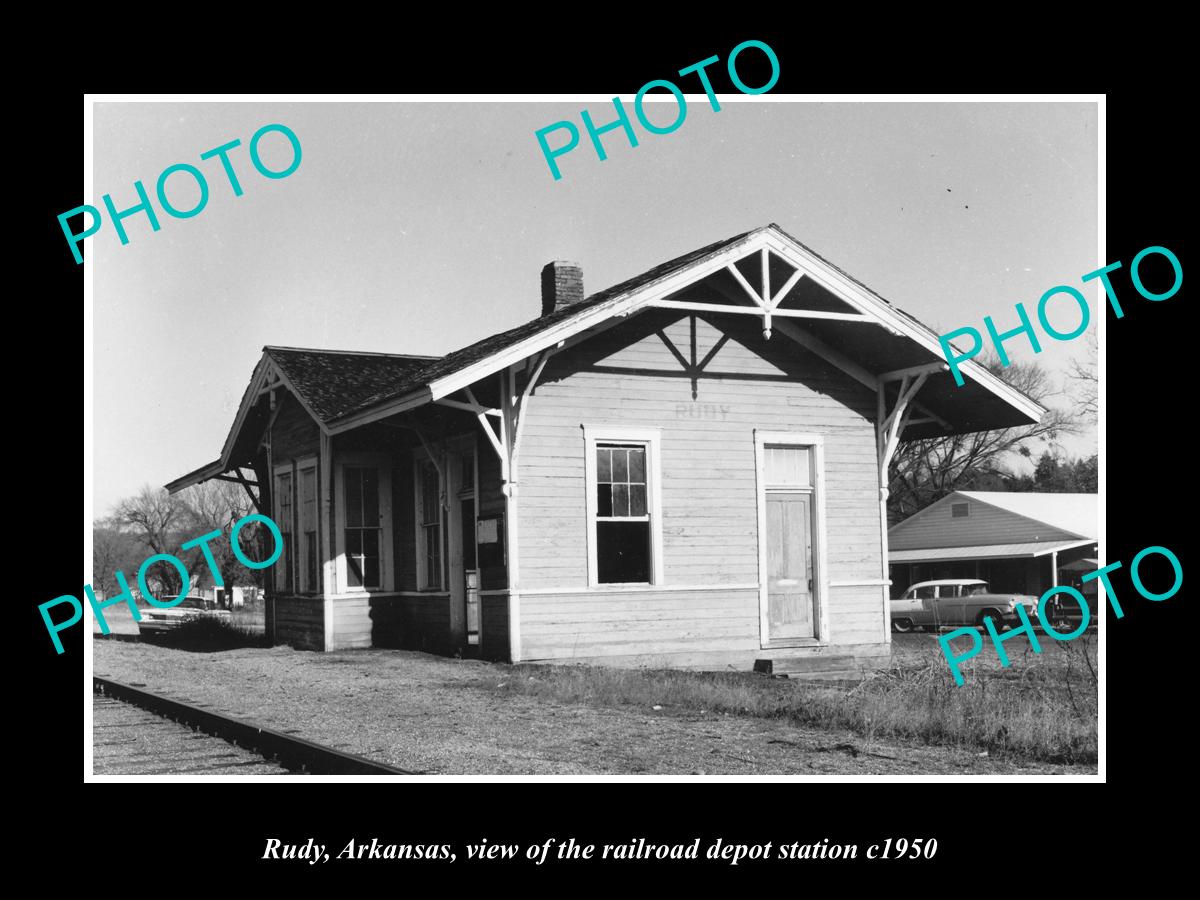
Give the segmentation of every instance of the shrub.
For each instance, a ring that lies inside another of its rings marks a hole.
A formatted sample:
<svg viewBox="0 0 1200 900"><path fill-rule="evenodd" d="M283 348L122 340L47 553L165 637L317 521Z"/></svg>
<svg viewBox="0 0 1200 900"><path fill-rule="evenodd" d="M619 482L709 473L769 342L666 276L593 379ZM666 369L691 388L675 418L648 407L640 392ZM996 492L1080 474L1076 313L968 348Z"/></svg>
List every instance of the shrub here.
<svg viewBox="0 0 1200 900"><path fill-rule="evenodd" d="M221 618L209 617L188 618L175 628L147 639L162 645L177 649L199 652L210 652L247 647L263 647L268 646L265 636L257 631Z"/></svg>

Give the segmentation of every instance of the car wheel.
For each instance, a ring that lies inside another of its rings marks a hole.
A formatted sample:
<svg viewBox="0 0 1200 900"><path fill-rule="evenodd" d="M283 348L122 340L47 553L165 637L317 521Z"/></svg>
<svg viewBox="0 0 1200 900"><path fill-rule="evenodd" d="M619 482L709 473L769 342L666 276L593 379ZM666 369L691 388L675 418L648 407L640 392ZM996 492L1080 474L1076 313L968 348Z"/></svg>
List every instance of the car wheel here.
<svg viewBox="0 0 1200 900"><path fill-rule="evenodd" d="M1068 633L1073 630L1076 626L1070 619L1065 616L1051 617L1051 627L1056 631L1060 633Z"/></svg>
<svg viewBox="0 0 1200 900"><path fill-rule="evenodd" d="M997 631L1001 631L1006 627L1002 616L996 609L984 609L977 615L975 623L977 627L986 628L985 622L985 618L991 618Z"/></svg>
<svg viewBox="0 0 1200 900"><path fill-rule="evenodd" d="M907 633L914 630L914 626L911 620L906 618L904 619L893 619L892 624L893 630L900 633Z"/></svg>

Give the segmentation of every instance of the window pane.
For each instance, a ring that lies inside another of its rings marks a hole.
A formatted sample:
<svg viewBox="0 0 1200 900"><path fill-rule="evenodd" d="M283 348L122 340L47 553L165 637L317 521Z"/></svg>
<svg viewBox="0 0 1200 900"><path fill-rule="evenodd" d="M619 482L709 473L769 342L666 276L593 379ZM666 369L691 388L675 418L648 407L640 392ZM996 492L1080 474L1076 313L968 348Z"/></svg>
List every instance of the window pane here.
<svg viewBox="0 0 1200 900"><path fill-rule="evenodd" d="M352 467L345 467L344 472L346 507L346 527L356 527L363 525L362 514L362 488L361 469Z"/></svg>
<svg viewBox="0 0 1200 900"><path fill-rule="evenodd" d="M366 527L377 527L379 523L379 483L378 470L374 468L364 468L360 470L362 474L362 524Z"/></svg>
<svg viewBox="0 0 1200 900"><path fill-rule="evenodd" d="M629 515L629 485L622 483L612 485L612 515L616 517L623 517Z"/></svg>
<svg viewBox="0 0 1200 900"><path fill-rule="evenodd" d="M625 448L612 448L612 469L614 482L624 482L628 481L628 450Z"/></svg>
<svg viewBox="0 0 1200 900"><path fill-rule="evenodd" d="M314 530L316 521L316 470L311 468L300 471L300 490L299 531L306 532Z"/></svg>
<svg viewBox="0 0 1200 900"><path fill-rule="evenodd" d="M608 482L612 480L611 450L609 448L601 447L597 449L597 480L601 482Z"/></svg>
<svg viewBox="0 0 1200 900"><path fill-rule="evenodd" d="M293 547L292 536L290 532L283 532L284 545L281 557L277 562L278 566L282 566L282 576L281 580L282 586L285 591L290 592L294 590L294 585L292 573Z"/></svg>
<svg viewBox="0 0 1200 900"><path fill-rule="evenodd" d="M363 586L362 556L352 556L348 554L346 557L347 565L347 585L353 587L359 587Z"/></svg>
<svg viewBox="0 0 1200 900"><path fill-rule="evenodd" d="M426 526L425 531L425 556L426 566L424 587L438 589L442 588L441 539L439 526Z"/></svg>
<svg viewBox="0 0 1200 900"><path fill-rule="evenodd" d="M349 555L361 555L363 551L362 540L362 533L361 529L346 529L345 534L345 552Z"/></svg>
<svg viewBox="0 0 1200 900"><path fill-rule="evenodd" d="M635 483L645 483L645 448L639 447L628 449L629 465L629 481Z"/></svg>
<svg viewBox="0 0 1200 900"><path fill-rule="evenodd" d="M598 484L597 489L597 516L606 517L613 515L612 490L612 484Z"/></svg>
<svg viewBox="0 0 1200 900"><path fill-rule="evenodd" d="M306 590L318 590L317 561L317 538L315 530L305 533L305 550L306 582L304 586Z"/></svg>
<svg viewBox="0 0 1200 900"><path fill-rule="evenodd" d="M368 587L378 587L380 583L379 536L379 529L363 529L360 533L364 561L363 565L364 585Z"/></svg>
<svg viewBox="0 0 1200 900"><path fill-rule="evenodd" d="M643 484L634 484L629 487L630 516L643 516L647 514L646 493L646 486Z"/></svg>
<svg viewBox="0 0 1200 900"><path fill-rule="evenodd" d="M438 473L432 462L425 460L421 464L421 495L422 523L427 524L439 522L440 490Z"/></svg>
<svg viewBox="0 0 1200 900"><path fill-rule="evenodd" d="M811 487L809 451L809 447L785 446L767 446L766 451L766 480L769 485L792 487Z"/></svg>
<svg viewBox="0 0 1200 900"><path fill-rule="evenodd" d="M278 511L276 523L283 533L292 532L292 514L293 502L291 473L277 476L277 489L276 506Z"/></svg>
<svg viewBox="0 0 1200 900"><path fill-rule="evenodd" d="M598 579L600 583L649 582L649 522L597 522L597 551Z"/></svg>

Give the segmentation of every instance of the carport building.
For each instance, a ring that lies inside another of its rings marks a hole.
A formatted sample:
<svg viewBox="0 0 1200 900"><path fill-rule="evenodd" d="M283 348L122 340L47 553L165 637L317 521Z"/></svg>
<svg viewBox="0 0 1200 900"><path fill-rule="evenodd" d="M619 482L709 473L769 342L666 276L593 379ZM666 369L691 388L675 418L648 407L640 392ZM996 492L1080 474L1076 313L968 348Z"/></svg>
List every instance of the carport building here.
<svg viewBox="0 0 1200 900"><path fill-rule="evenodd" d="M1080 576L1096 568L1098 524L1097 494L1084 493L1032 493L955 491L888 530L889 566L893 597L901 595L909 585L922 581L947 578L980 578L988 581L994 591L1039 595L1055 584L1073 585L1094 598L1096 581L1081 584Z"/></svg>

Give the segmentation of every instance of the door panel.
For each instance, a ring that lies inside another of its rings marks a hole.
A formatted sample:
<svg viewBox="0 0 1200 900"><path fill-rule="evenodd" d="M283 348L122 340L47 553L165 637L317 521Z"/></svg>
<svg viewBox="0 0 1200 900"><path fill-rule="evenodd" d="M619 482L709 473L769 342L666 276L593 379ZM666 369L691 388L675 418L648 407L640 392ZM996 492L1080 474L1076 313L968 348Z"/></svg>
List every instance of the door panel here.
<svg viewBox="0 0 1200 900"><path fill-rule="evenodd" d="M936 627L941 625L941 618L938 611L938 601L935 599L926 599L921 601L925 609L923 625Z"/></svg>
<svg viewBox="0 0 1200 900"><path fill-rule="evenodd" d="M812 553L812 510L810 494L767 492L766 497L766 527L768 594L768 641L816 637L815 628Z"/></svg>
<svg viewBox="0 0 1200 900"><path fill-rule="evenodd" d="M475 499L473 495L460 500L460 520L463 567L462 575L465 579L465 605L466 637L468 645L478 645L480 640L480 612L478 588L478 573L476 568L477 542L475 510Z"/></svg>

